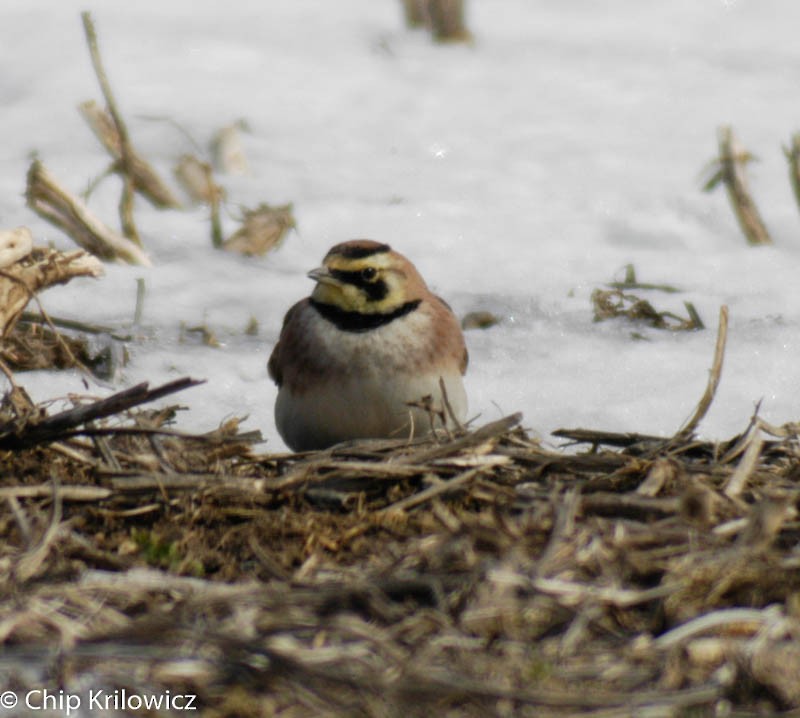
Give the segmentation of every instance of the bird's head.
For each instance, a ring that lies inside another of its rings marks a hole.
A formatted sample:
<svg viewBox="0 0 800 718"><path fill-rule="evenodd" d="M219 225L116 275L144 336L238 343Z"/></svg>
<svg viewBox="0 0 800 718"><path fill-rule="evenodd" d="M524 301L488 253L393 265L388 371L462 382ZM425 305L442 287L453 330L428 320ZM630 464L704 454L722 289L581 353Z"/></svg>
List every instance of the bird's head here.
<svg viewBox="0 0 800 718"><path fill-rule="evenodd" d="M312 294L312 299L322 304L331 305L344 312L355 312L363 314L385 314L396 310L409 302L419 300L427 290L425 283L412 263L387 245L370 240L353 240L333 246L325 257L322 266L307 275L317 283Z"/></svg>

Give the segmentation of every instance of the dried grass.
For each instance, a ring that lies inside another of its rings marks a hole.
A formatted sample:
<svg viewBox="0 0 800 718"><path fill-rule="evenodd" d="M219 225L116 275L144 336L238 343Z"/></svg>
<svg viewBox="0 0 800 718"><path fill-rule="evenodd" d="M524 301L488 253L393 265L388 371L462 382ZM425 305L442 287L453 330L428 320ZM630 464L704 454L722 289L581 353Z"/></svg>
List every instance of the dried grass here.
<svg viewBox="0 0 800 718"><path fill-rule="evenodd" d="M98 402L76 399L77 407L47 417L44 407L3 407L0 419L1 522L6 541L0 549L2 683L22 688L46 685L196 694L204 716L280 715L590 715L594 716L708 714L731 708L774 711L800 707L800 618L797 426L774 428L755 418L743 435L721 443L702 442L684 431L668 438L563 429L559 434L590 445L589 451L548 450L521 428L518 414L457 436L418 441L367 441L307 454L257 453L257 434L243 433L234 420L207 435L186 435L169 428L176 407L154 411L134 407L192 384L185 380L152 390L139 386Z"/></svg>

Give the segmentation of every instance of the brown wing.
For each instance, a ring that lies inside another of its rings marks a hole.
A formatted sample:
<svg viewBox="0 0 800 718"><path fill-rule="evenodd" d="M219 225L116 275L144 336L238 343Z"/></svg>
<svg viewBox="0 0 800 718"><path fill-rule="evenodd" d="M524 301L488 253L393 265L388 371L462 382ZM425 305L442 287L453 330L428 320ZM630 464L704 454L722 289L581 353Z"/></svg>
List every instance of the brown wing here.
<svg viewBox="0 0 800 718"><path fill-rule="evenodd" d="M306 299L298 302L289 309L284 318L280 335L278 341L273 349L267 364L268 374L279 387L283 384L283 350L287 328L289 324L308 300Z"/></svg>
<svg viewBox="0 0 800 718"><path fill-rule="evenodd" d="M469 361L468 351L465 344L459 321L448 302L437 295L433 295L440 304L452 318L453 330L457 336L460 343L461 353L459 366L462 376L466 373Z"/></svg>

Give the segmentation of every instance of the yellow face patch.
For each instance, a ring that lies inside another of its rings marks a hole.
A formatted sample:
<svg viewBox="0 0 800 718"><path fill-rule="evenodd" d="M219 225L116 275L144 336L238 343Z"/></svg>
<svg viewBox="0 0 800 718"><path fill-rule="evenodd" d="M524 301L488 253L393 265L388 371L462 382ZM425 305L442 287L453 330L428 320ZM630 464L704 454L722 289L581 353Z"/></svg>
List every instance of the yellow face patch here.
<svg viewBox="0 0 800 718"><path fill-rule="evenodd" d="M327 258L322 273L312 273L312 277L318 282L311 297L319 302L335 306L344 311L371 314L391 312L405 302L403 273L391 267L391 257L387 254L377 254L362 258L348 258L337 254Z"/></svg>

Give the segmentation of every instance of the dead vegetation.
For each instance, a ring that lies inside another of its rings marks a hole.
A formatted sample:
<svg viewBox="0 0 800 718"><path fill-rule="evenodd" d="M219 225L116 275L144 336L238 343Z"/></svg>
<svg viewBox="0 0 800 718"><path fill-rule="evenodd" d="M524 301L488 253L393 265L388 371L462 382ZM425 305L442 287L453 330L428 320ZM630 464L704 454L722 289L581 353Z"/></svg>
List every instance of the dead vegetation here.
<svg viewBox="0 0 800 718"><path fill-rule="evenodd" d="M72 406L61 411L32 406L18 387L0 409L1 522L6 540L0 550L0 634L4 647L0 681L20 691L48 686L76 693L83 688L153 695L195 694L203 716L309 715L591 716L751 714L800 708L800 579L798 501L800 426L772 427L755 416L740 436L716 444L694 435L718 382L725 339L721 330L708 391L691 420L673 438L572 429L555 434L584 449L549 449L522 429L517 414L460 434L419 441L364 441L302 455L257 452L258 436L232 421L205 435L187 435L170 428L178 407L142 408L142 404L193 386L188 378L153 389L140 385L102 400L72 397Z"/></svg>
<svg viewBox="0 0 800 718"><path fill-rule="evenodd" d="M26 194L28 206L41 217L60 229L85 250L106 261L118 261L150 267L151 261L144 249L135 220L134 205L136 195L144 196L154 207L166 210L183 209L174 192L142 154L134 147L124 117L119 109L102 61L96 30L90 13L84 11L81 15L87 45L92 63L105 103L104 108L92 99L81 103L77 109L113 161L107 170L91 183L85 198L79 197L58 181L39 158L34 159L28 171ZM248 165L241 139L241 131L248 128L243 120L217 130L208 149L214 162L186 153L177 160L173 174L192 202L207 204L210 211L210 234L213 247L258 257L279 246L287 231L296 227L291 204L273 208L264 202L253 210L244 210L242 224L225 239L222 218L223 205L227 198L226 190L215 180L214 169L230 175L248 174ZM111 228L88 207L88 195L109 175L117 175L123 184L119 204L120 232ZM166 118L169 122L188 135L177 123Z"/></svg>
<svg viewBox="0 0 800 718"><path fill-rule="evenodd" d="M112 379L116 371L126 360L124 345L115 343L111 334L105 333L96 341L91 341L84 332L66 333L53 326L44 316L31 314L31 318L20 320L9 334L0 341L0 358L12 372L23 372L37 370L60 370L77 368L88 371L100 379Z"/></svg>
<svg viewBox="0 0 800 718"><path fill-rule="evenodd" d="M261 256L281 245L288 231L296 227L296 223L293 214L293 207L291 203L286 205L274 207L267 204L262 204L252 210L245 209L243 213L242 226L222 244L222 248L228 251L236 252L249 256Z"/></svg>
<svg viewBox="0 0 800 718"><path fill-rule="evenodd" d="M464 0L403 0L404 13L407 26L411 28L424 28L430 30L434 39L438 42L446 43L459 42L471 42L473 38L466 25Z"/></svg>
<svg viewBox="0 0 800 718"><path fill-rule="evenodd" d="M720 183L724 184L741 229L748 243L752 245L763 245L772 244L772 239L752 197L744 166L754 159L753 155L746 151L734 134L730 126L722 126L718 132L719 154L717 160L712 164L713 174L704 186L704 191L713 191Z"/></svg>
<svg viewBox="0 0 800 718"><path fill-rule="evenodd" d="M591 297L594 313L594 321L598 322L610 319L622 318L638 324L648 325L653 328L675 331L692 331L706 328L693 304L687 301L683 302L688 316L682 317L672 312L657 310L650 301L626 290L659 291L669 293L678 293L678 289L670 285L638 282L634 265L626 265L624 282L610 282L607 289L598 288L592 291ZM637 338L643 338L639 335L633 335Z"/></svg>
<svg viewBox="0 0 800 718"><path fill-rule="evenodd" d="M0 230L0 338L7 336L11 331L30 300L40 291L52 286L66 283L77 277L97 277L103 274L102 265L94 258L82 251L64 253L48 248L34 246L32 235L27 228L22 227L12 230Z"/></svg>
<svg viewBox="0 0 800 718"><path fill-rule="evenodd" d="M723 442L704 442L694 435L719 382L725 338L723 320L707 392L689 422L670 438L566 428L555 433L571 445L554 450L529 435L517 414L459 434L420 441L362 442L310 454L263 453L258 433L242 431L235 419L204 435L188 435L172 428L179 407L142 408L143 404L193 386L188 378L152 389L142 384L104 399L71 396L67 409L33 405L15 382L0 406L0 522L5 540L0 548L0 682L18 692L34 689L196 695L202 715L501 716L751 715L800 709L800 522L797 518L800 426L773 427L754 416L742 434ZM28 289L1 347L10 369L87 364L94 358L65 343L51 320L19 316L35 290ZM626 281L596 296L597 317L622 316L661 328L692 329L703 325L687 303L688 320L656 308L628 292L668 288L638 283L631 269ZM112 116L100 111L115 169L127 176L123 224L131 227L131 196L148 184ZM29 201L40 202L48 190L50 220L93 222L38 164ZM223 196L208 163L194 160L199 199L212 205L213 236L223 245L218 209ZM294 223L289 205L264 222L272 244ZM189 327L210 345L216 340L206 327ZM236 146L219 149L242 168ZM478 316L477 326L489 325L495 317Z"/></svg>
<svg viewBox="0 0 800 718"><path fill-rule="evenodd" d="M102 340L91 347L85 336L69 337L58 330L39 302L38 294L49 287L66 283L78 277L96 278L103 274L103 266L96 258L82 251L63 252L35 245L30 231L25 226L9 230L0 230L0 369L10 378L11 372L38 369L58 369L78 367L105 378L111 377L115 364L112 345ZM92 330L89 325L73 321L71 328L86 332ZM39 315L25 311L32 301L39 306ZM106 328L102 333L111 338L111 330Z"/></svg>
<svg viewBox="0 0 800 718"><path fill-rule="evenodd" d="M28 171L26 194L28 206L38 215L63 231L82 248L101 259L108 261L120 261L136 265L151 266L151 260L138 243L110 228L92 212L86 203L61 184L39 160L34 160Z"/></svg>

